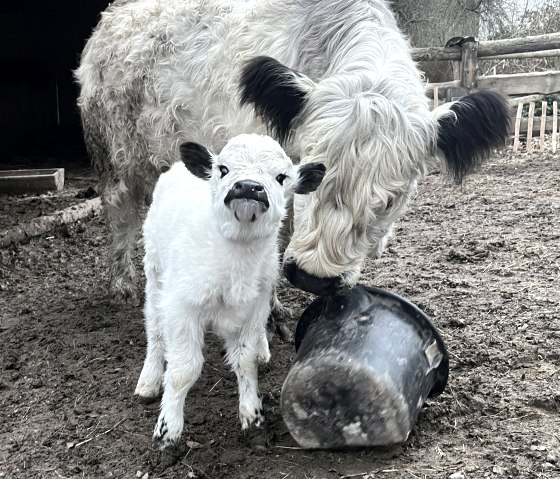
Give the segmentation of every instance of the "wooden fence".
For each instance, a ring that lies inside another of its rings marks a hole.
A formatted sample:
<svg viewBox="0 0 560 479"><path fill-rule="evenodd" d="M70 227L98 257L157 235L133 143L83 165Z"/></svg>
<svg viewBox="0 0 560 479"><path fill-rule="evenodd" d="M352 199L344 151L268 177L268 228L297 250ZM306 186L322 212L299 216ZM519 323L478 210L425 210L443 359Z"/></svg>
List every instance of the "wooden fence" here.
<svg viewBox="0 0 560 479"><path fill-rule="evenodd" d="M527 151L531 151L533 147L533 138L534 126L536 125L534 111L535 113L535 102L529 102L529 107L528 116L526 120L526 129L522 127L522 111L525 103L519 102L517 106L517 111L514 124L513 147L513 151L518 151L520 144L521 131L527 131L526 139ZM547 115L548 103L544 100L541 104L542 112L540 118L540 126L538 131L540 132L539 148L540 152L545 150L545 135L547 131L551 131L551 146L552 152L556 152L558 144L558 110L557 101L553 101L553 111L551 120L551 128L548 130L547 121Z"/></svg>
<svg viewBox="0 0 560 479"><path fill-rule="evenodd" d="M547 118L547 102L542 101L546 95L560 93L560 71L533 72L529 73L478 76L478 60L547 57L560 57L560 33L502 40L480 42L474 37L458 37L448 41L449 47L416 48L411 51L415 61L454 61L455 79L447 82L427 84L427 94L433 98L434 108L442 101L451 101L476 88L485 88L497 90L510 97L512 107L513 145L514 150L519 149L521 137L526 136L528 152L532 149L534 134L540 135L539 149L544 150L545 133L552 133L552 151L556 152L560 135L558 131L558 109L556 100L552 103L553 109L552 116ZM535 105L536 101L541 101L542 113L540 119L535 119ZM529 104L528 118L523 118L522 113L524 104Z"/></svg>

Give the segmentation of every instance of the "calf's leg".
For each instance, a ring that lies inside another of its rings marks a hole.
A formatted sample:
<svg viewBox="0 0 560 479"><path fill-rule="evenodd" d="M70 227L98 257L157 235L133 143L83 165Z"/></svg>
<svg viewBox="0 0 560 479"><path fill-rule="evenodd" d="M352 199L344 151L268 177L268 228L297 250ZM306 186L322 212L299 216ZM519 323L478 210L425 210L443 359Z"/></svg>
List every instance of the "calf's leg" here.
<svg viewBox="0 0 560 479"><path fill-rule="evenodd" d="M258 387L258 362L265 363L271 359L266 334L266 323L270 310L269 291L258 299L247 321L238 333L226 336L227 360L236 374L239 390L239 414L242 430L246 430L252 426L261 427L264 422L264 416L261 398Z"/></svg>
<svg viewBox="0 0 560 479"><path fill-rule="evenodd" d="M171 447L179 441L183 429L184 419L183 415L185 399L189 390L199 377L204 360L202 350L204 339L204 331L200 319L193 311L189 311L178 303L162 305L162 310L166 312L162 319L165 337L167 366L164 376L164 390L162 398L160 414L153 435L154 444L160 449Z"/></svg>

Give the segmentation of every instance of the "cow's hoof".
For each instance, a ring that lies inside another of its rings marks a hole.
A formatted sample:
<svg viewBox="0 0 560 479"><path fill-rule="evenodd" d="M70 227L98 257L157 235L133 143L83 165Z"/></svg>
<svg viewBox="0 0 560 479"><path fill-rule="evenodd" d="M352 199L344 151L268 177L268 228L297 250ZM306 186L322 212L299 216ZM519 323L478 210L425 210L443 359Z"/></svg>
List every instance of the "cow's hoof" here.
<svg viewBox="0 0 560 479"><path fill-rule="evenodd" d="M112 299L116 302L121 303L125 303L130 304L135 306L140 304L140 300L138 296L138 293L132 281L123 279L124 278L119 278L110 282L109 292Z"/></svg>
<svg viewBox="0 0 560 479"><path fill-rule="evenodd" d="M277 304L274 304L267 321L267 338L269 342L273 342L276 336L281 342L288 343L293 342L293 334L287 324L287 320L292 317L291 311L278 302Z"/></svg>
<svg viewBox="0 0 560 479"><path fill-rule="evenodd" d="M287 343L293 343L294 339L294 336L292 332L284 322L277 322L275 325L275 330L276 334L280 339L282 342Z"/></svg>

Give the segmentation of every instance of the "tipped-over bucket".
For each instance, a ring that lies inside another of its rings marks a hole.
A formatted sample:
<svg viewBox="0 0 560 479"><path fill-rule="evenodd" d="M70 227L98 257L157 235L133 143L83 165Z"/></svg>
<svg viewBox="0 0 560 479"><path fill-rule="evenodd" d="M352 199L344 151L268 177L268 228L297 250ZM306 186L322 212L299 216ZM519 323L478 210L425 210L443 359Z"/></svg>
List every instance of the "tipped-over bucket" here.
<svg viewBox="0 0 560 479"><path fill-rule="evenodd" d="M448 356L443 340L427 316L416 306L395 294L379 289L359 285L340 294L317 298L302 314L296 330L296 357L282 388L281 401L282 416L290 432L299 445L306 448L332 448L348 446L375 446L401 443L405 441L413 427L419 411L427 397L438 395L444 390L448 375Z"/></svg>

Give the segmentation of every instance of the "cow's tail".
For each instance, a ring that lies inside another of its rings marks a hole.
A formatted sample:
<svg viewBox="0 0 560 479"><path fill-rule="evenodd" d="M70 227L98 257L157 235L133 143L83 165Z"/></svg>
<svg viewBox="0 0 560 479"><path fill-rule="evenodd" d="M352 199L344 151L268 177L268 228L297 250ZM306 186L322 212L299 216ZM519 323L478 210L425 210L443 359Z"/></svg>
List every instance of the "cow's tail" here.
<svg viewBox="0 0 560 479"><path fill-rule="evenodd" d="M489 155L493 149L504 144L509 134L510 118L510 108L506 99L497 92L487 90L471 93L454 102L445 104L437 108L433 112L434 117L438 124L437 146L440 154L444 156L447 167L454 180L458 183Z"/></svg>

